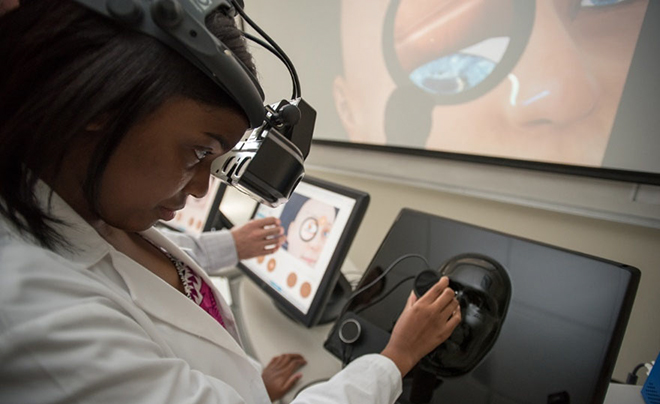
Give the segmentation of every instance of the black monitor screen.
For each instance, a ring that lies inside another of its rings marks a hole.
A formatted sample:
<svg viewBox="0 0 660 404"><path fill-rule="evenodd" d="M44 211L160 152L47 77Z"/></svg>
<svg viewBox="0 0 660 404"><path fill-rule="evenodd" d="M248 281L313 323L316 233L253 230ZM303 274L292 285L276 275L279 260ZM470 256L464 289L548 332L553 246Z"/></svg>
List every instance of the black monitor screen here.
<svg viewBox="0 0 660 404"><path fill-rule="evenodd" d="M640 272L633 267L404 208L396 220L372 261L361 282L364 286L405 254L417 254L426 258L431 269L447 268L447 264L466 254L487 257L500 264L508 276L508 306L494 343L469 371L451 374L452 370L440 369L441 376L420 372L420 365L404 379L404 392L400 398L401 403L424 402L449 404L456 403L601 403L608 387L640 278ZM350 360L360 355L381 350L413 287L415 275L428 268L423 259L410 258L403 260L369 290L349 303L347 312L363 322L363 338L353 345L350 359L333 331L325 345L335 354ZM469 338L468 330L461 338ZM475 288L490 286L482 283ZM471 347L473 353L480 347ZM463 323L468 321L464 313Z"/></svg>
<svg viewBox="0 0 660 404"><path fill-rule="evenodd" d="M366 210L369 201L368 194L336 184L306 176L298 186L288 202L276 208L258 205L252 218L275 217L280 219L285 232L286 242L276 253L243 261L239 264L242 270L274 299L280 308L291 317L308 326L318 323L337 284L341 277L340 268L342 264Z"/></svg>

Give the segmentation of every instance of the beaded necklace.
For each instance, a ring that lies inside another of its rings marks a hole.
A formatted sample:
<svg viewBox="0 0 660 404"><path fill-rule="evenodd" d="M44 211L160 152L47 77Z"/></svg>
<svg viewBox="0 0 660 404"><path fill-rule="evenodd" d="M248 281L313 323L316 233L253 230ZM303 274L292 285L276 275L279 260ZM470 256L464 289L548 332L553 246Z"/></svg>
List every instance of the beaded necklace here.
<svg viewBox="0 0 660 404"><path fill-rule="evenodd" d="M141 235L139 235L162 253L172 262L182 283L185 295L217 321L221 326L226 327L225 323L217 302L210 287L189 267L181 260L172 255L165 249L157 245Z"/></svg>
<svg viewBox="0 0 660 404"><path fill-rule="evenodd" d="M137 234L150 244L156 248L169 259L172 264L173 264L182 283L186 296L192 300L193 300L191 291L192 287L191 282L186 279L186 268L184 263L173 256L167 251L162 247L157 245L147 238L138 233Z"/></svg>

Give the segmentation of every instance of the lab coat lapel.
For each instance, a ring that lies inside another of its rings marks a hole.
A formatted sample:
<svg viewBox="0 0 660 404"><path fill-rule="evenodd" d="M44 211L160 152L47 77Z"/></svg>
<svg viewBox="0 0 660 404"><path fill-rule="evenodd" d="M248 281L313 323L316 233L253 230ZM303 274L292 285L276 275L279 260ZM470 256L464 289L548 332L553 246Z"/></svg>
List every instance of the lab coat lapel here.
<svg viewBox="0 0 660 404"><path fill-rule="evenodd" d="M148 270L115 249L105 240L64 201L54 192L50 198L51 191L47 184L39 180L35 192L38 199L49 213L63 220L65 224L55 224L54 227L77 248L70 250L63 247L57 251L61 256L88 266L100 261L107 253L115 263L114 267L120 274L127 285L135 304L150 314L187 332L197 335L240 355L246 357L241 345L234 318L229 308L220 294L213 287L215 298L228 329L223 328L219 323L183 294L173 292L172 287ZM211 281L202 269L186 254L156 229L152 228L141 233L146 237L189 265L207 284L212 285ZM172 297L164 299L163 295Z"/></svg>
<svg viewBox="0 0 660 404"><path fill-rule="evenodd" d="M168 238L155 228L151 228L142 233L146 237L165 248L174 256L181 260L193 269L208 285L213 286L213 282L208 275L205 270L184 251L180 248ZM232 336L242 345L233 314L231 309L223 297L215 287L212 287L215 299L218 305L227 329Z"/></svg>
<svg viewBox="0 0 660 404"><path fill-rule="evenodd" d="M122 254L113 254L112 259L117 261L115 266L121 274L129 289L135 304L150 314L187 332L206 339L239 355L245 357L245 353L240 345L233 316L221 296L215 291L215 297L228 329L223 328L219 323L183 294L179 293L172 293L172 287L152 273ZM164 248L174 256L182 260L211 286L211 281L194 261L155 229L149 229L142 233L146 237ZM163 296L171 297L163 300Z"/></svg>

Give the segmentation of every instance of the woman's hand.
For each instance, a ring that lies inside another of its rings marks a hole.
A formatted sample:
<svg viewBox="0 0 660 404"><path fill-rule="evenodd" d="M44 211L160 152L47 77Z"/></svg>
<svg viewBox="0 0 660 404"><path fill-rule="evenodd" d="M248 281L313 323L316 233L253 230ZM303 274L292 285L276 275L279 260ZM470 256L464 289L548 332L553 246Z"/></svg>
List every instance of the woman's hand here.
<svg viewBox="0 0 660 404"><path fill-rule="evenodd" d="M285 242L284 231L280 224L280 220L269 216L268 218L256 219L250 221L241 226L235 226L230 230L234 240L239 260L247 259L274 253Z"/></svg>
<svg viewBox="0 0 660 404"><path fill-rule="evenodd" d="M301 377L301 373L295 373L299 368L306 364L305 358L298 354L284 354L273 358L262 372L262 378L271 401L277 400L284 396L295 384Z"/></svg>
<svg viewBox="0 0 660 404"><path fill-rule="evenodd" d="M459 304L455 297L454 291L448 287L449 281L447 277L443 277L418 300L412 291L403 311L394 327L389 342L381 354L391 359L397 365L403 377L414 367L416 363L448 338L461 320Z"/></svg>

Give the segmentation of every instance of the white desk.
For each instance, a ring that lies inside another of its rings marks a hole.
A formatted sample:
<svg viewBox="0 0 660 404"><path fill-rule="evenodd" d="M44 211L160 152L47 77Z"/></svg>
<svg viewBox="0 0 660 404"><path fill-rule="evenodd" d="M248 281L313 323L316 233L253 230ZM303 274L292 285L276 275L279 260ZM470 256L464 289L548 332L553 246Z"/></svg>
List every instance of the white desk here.
<svg viewBox="0 0 660 404"><path fill-rule="evenodd" d="M281 404L287 404L292 400L300 389L316 381L328 379L341 369L341 362L323 348L323 344L331 328L331 324L322 325L311 328L307 328L290 319L275 307L271 299L246 277L242 276L235 280L234 293L239 295L233 297L239 312L237 317L241 326L243 335L249 349L249 353L265 365L269 362L272 357L285 353L301 353L309 363L301 369L302 378L288 395L281 400ZM603 404L645 404L640 392L641 386L611 384Z"/></svg>
<svg viewBox="0 0 660 404"><path fill-rule="evenodd" d="M644 400L641 394L641 390L642 386L637 386L621 384L617 384L611 383L605 398L604 404L645 404Z"/></svg>
<svg viewBox="0 0 660 404"><path fill-rule="evenodd" d="M238 282L238 296L233 296L240 310L240 322L243 339L248 339L247 343L253 356L265 365L274 357L283 353L299 353L305 357L307 364L301 369L302 377L293 389L280 402L289 403L293 398L300 388L320 380L327 380L341 369L341 362L323 348L323 344L333 324L322 325L311 328L306 328L288 317L275 307L272 300L248 278L242 276Z"/></svg>

